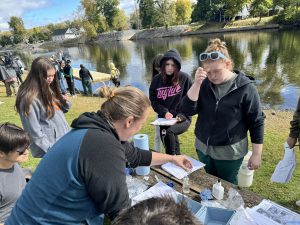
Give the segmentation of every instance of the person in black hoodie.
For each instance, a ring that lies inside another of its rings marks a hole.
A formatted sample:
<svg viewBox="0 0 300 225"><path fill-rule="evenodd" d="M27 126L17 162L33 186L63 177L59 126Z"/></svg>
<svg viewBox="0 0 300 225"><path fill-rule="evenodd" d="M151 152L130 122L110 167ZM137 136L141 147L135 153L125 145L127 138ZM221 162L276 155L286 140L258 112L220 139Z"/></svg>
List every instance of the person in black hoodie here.
<svg viewBox="0 0 300 225"><path fill-rule="evenodd" d="M198 114L195 129L196 140L195 145L200 161L206 164L205 168L206 172L221 178L237 185L237 175L244 157L248 152L248 141L247 134L249 130L252 144L252 155L248 162L248 168L252 170L257 169L261 163L261 157L263 145L264 125L264 116L262 112L258 92L254 85L254 81L241 72L233 70L233 63L228 52L226 45L219 39L214 39L210 41L204 53L200 54L199 58L204 66L198 68L195 74L195 81L182 102L181 110L188 115Z"/></svg>
<svg viewBox="0 0 300 225"><path fill-rule="evenodd" d="M127 140L141 129L142 125L147 119L149 113L150 101L139 89L132 87L121 87L114 91L106 91L107 100L101 105L101 111L90 113L84 113L72 122L72 130L60 139L49 151L38 166L31 180L26 187L7 221L5 225L28 224L80 224L84 221L88 221L88 224L102 224L99 214L107 214L112 220L121 209L130 206L130 201L127 190L125 168L126 162L132 167L140 166L159 165L170 161L187 170L191 169L191 162L183 156L173 156L134 148Z"/></svg>
<svg viewBox="0 0 300 225"><path fill-rule="evenodd" d="M165 53L160 62L161 72L153 78L149 90L149 96L151 103L152 107L157 114L159 118L163 118L168 119L177 118L178 122L172 126L160 126L160 132L161 138L166 150L166 153L172 155L180 155L180 148L179 144L178 135L183 133L189 128L191 121L191 117L188 117L179 111L179 104L181 100L186 94L192 84L192 82L188 74L180 71L181 67L181 57L176 49L172 49Z"/></svg>
<svg viewBox="0 0 300 225"><path fill-rule="evenodd" d="M88 95L92 96L93 95L92 88L92 84L93 78L89 70L82 64L80 64L80 68L81 68L79 72L79 75L82 81L83 91L84 89L84 95Z"/></svg>
<svg viewBox="0 0 300 225"><path fill-rule="evenodd" d="M66 80L70 94L72 97L75 96L74 78L73 73L73 68L71 66L71 62L72 61L68 60L67 59L65 67L63 68L64 74L64 76Z"/></svg>

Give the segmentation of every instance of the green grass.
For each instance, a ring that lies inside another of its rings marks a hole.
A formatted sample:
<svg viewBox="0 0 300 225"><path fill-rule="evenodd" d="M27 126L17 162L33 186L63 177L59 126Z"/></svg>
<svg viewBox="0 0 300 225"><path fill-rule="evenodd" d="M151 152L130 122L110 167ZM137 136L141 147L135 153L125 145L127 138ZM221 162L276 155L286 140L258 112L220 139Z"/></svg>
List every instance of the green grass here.
<svg viewBox="0 0 300 225"><path fill-rule="evenodd" d="M269 181L276 165L283 156L283 144L289 132L289 122L292 117L292 112L277 112L273 116L270 111L265 111L267 117L265 121L265 140L261 168L254 173L254 180L253 185L249 189L254 192L259 194L265 198L270 199L296 211L300 212L300 208L295 205L295 201L300 199L300 170L298 166L294 172L292 180L287 184L274 184ZM97 111L100 107L101 102L104 101L97 98L79 96L72 99L73 105L70 111L66 114L66 118L69 123L83 112L92 111ZM3 86L0 86L0 101L4 102L4 104L0 104L0 123L8 121L21 125L19 117L14 110L15 97L5 97L5 92ZM193 133L196 118L193 118L193 122L188 131L180 136L181 148L182 153L197 158L194 146L194 131ZM149 135L150 147L153 148L154 132L154 128L148 123L154 120L155 116L155 112L151 112L150 116L140 132L141 133L145 133ZM31 157L30 160L22 165L24 167L30 167L34 170L39 162L39 159L35 159ZM297 150L297 158L299 158L299 150Z"/></svg>
<svg viewBox="0 0 300 225"><path fill-rule="evenodd" d="M269 24L274 23L273 20L274 20L274 16L269 16L271 17L262 17L260 21L259 18L259 17L245 19L243 20L239 20L233 21L226 23L225 27L223 28L235 28L239 27L254 26L261 26Z"/></svg>
<svg viewBox="0 0 300 225"><path fill-rule="evenodd" d="M260 21L259 18L259 17L244 19L245 20L239 20L227 22L211 22L199 21L190 25L190 30L188 31L214 31L223 28L234 28L252 26L261 26L274 23L274 16L269 16L271 17L262 17Z"/></svg>

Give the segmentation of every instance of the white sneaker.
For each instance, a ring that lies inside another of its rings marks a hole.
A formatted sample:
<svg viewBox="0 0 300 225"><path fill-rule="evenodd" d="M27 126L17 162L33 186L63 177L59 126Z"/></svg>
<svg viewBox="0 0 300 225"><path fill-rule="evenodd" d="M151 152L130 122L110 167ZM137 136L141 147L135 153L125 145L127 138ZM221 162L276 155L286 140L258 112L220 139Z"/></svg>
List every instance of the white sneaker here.
<svg viewBox="0 0 300 225"><path fill-rule="evenodd" d="M298 200L297 202L296 200L296 205L300 207L300 200Z"/></svg>

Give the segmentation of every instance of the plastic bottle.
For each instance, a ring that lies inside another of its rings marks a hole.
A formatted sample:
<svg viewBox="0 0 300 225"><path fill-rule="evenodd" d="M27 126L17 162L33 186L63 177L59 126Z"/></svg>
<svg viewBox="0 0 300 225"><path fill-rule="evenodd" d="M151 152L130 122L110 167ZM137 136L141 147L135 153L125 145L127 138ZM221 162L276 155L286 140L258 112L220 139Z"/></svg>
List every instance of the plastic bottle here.
<svg viewBox="0 0 300 225"><path fill-rule="evenodd" d="M224 188L221 184L221 182L219 178L217 182L217 184L216 182L213 186L212 195L218 200L222 200L224 195Z"/></svg>
<svg viewBox="0 0 300 225"><path fill-rule="evenodd" d="M190 191L189 180L188 176L187 176L183 178L183 185L182 183L183 192L184 194L188 194Z"/></svg>

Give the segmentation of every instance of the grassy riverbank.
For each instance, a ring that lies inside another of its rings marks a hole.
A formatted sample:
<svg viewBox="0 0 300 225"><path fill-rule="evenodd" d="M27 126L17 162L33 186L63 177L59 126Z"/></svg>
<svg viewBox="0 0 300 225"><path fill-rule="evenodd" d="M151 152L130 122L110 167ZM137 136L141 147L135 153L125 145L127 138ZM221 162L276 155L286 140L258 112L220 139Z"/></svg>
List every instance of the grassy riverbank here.
<svg viewBox="0 0 300 225"><path fill-rule="evenodd" d="M253 185L250 190L259 194L265 198L270 199L296 211L300 212L300 208L295 205L295 201L300 199L300 170L298 165L295 171L292 180L287 184L274 184L270 182L271 175L276 165L283 155L283 144L289 132L289 122L292 117L292 112L288 111L275 111L277 112L269 110L265 111L266 116L265 125L265 141L261 168L255 172ZM75 98L71 98L73 105L70 111L66 115L66 119L70 125L71 121L82 113L88 111L95 111L99 109L100 105L103 100L95 97L86 97L78 96ZM14 111L15 97L5 97L5 90L3 86L0 86L0 101L5 103L0 104L0 123L8 121L21 125L21 124L18 114ZM196 154L193 146L194 142L194 136L193 131L196 118L193 118L193 123L188 131L180 137L183 155L184 154L190 155L196 159ZM153 147L153 141L154 128L148 124L155 118L155 113L152 112L147 122L143 127L140 133L146 133L149 135L150 147ZM35 169L40 160L38 159L30 158L29 162L23 164L22 166ZM299 158L299 151L297 148L297 158Z"/></svg>

